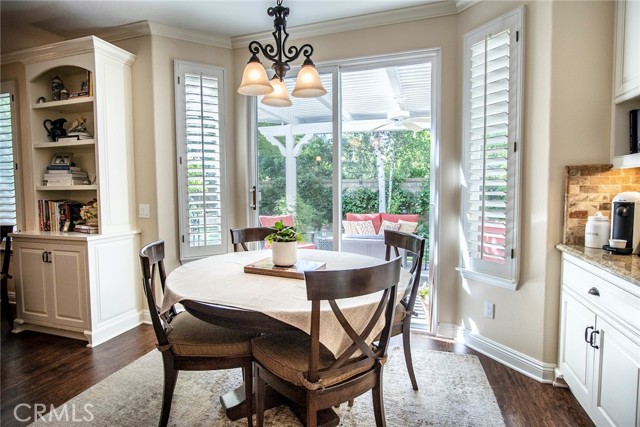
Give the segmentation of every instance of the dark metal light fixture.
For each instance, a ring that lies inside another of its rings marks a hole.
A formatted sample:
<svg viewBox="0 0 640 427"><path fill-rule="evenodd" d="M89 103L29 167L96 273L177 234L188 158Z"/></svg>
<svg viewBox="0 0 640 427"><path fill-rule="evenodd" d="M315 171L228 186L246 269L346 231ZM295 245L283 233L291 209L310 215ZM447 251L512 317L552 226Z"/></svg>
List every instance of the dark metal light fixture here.
<svg viewBox="0 0 640 427"><path fill-rule="evenodd" d="M249 96L266 95L261 102L269 105L282 107L291 105L283 80L290 67L290 63L296 60L302 54L305 58L302 67L298 74L295 87L291 94L296 97L309 98L322 96L326 93L314 64L311 59L313 48L310 44L305 44L299 47L293 46L285 47L289 35L286 29L286 18L289 13L289 8L282 6L282 0L277 0L277 7L270 7L267 11L268 15L274 17L274 30L272 34L275 40L275 47L271 44L263 45L257 41L249 42L249 51L253 54L243 72L243 79L237 91L241 94ZM272 68L275 74L271 82L267 79L267 74L258 57L259 52L269 61L273 61Z"/></svg>

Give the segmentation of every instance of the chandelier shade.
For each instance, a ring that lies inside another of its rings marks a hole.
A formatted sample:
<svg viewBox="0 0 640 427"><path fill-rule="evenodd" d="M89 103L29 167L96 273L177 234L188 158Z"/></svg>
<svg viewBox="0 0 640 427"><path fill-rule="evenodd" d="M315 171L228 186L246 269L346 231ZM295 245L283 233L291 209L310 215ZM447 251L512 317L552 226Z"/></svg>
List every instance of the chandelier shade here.
<svg viewBox="0 0 640 427"><path fill-rule="evenodd" d="M243 95L250 96L265 95L271 93L274 89L269 82L265 68L263 66L256 56L254 55L244 68L243 77L238 92Z"/></svg>
<svg viewBox="0 0 640 427"><path fill-rule="evenodd" d="M285 46L289 35L286 29L287 24L286 19L289 13L289 8L282 6L282 0L277 0L277 5L267 10L268 15L274 17L274 30L272 34L275 42L275 46L271 44L262 45L259 41L250 41L248 48L252 55L244 70L242 81L238 89L238 93L248 96L266 95L262 102L267 105L278 106L288 106L292 105L286 92L286 87L283 82L287 72L290 68L290 64L302 55L305 59L302 68L298 74L295 87L292 93L294 97L310 98L323 96L327 93L323 86L319 75L311 58L313 47L309 44L305 44L299 47L295 46ZM270 84L265 70L258 58L260 52L266 59L273 62L271 67L275 73L274 78ZM274 94L280 88L284 88L284 96L282 93ZM276 78L280 85L276 84Z"/></svg>
<svg viewBox="0 0 640 427"><path fill-rule="evenodd" d="M275 75L270 81L271 86L273 87L273 91L262 98L261 103L271 106L278 107L288 107L292 105L292 102L289 97L287 92L287 88L285 84Z"/></svg>
<svg viewBox="0 0 640 427"><path fill-rule="evenodd" d="M303 98L310 98L319 97L325 95L327 92L323 86L318 72L312 62L307 63L305 62L298 74L295 86L291 96Z"/></svg>

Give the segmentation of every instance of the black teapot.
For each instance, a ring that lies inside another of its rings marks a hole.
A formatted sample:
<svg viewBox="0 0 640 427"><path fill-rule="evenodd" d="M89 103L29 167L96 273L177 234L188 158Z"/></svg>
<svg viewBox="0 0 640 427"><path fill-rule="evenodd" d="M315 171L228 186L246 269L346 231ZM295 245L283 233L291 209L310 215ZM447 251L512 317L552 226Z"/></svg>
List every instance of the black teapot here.
<svg viewBox="0 0 640 427"><path fill-rule="evenodd" d="M53 120L48 119L43 122L44 127L46 130L48 135L52 141L56 142L59 138L67 135L67 133L63 126L68 120L61 118L51 121ZM48 123L51 127L46 127Z"/></svg>

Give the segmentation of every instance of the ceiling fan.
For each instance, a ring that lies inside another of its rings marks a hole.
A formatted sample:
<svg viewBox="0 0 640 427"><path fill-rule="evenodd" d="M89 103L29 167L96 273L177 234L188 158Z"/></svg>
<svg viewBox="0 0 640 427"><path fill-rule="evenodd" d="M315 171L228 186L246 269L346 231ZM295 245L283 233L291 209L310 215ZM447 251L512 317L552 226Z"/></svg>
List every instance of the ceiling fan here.
<svg viewBox="0 0 640 427"><path fill-rule="evenodd" d="M393 110L395 111L388 112L386 122L370 130L374 131L389 125L396 127L403 127L409 130L416 132L431 128L430 127L431 123L430 117L411 117L409 112L404 110Z"/></svg>

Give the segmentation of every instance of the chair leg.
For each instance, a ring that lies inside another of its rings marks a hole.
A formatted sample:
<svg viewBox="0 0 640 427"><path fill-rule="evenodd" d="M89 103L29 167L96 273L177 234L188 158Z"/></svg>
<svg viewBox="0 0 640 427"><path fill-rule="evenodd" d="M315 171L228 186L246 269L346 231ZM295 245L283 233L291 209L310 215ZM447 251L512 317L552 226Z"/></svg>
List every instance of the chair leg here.
<svg viewBox="0 0 640 427"><path fill-rule="evenodd" d="M405 359L406 364L407 368L409 374L413 389L418 391L418 387L414 371L412 362L410 332L410 327L403 327L403 343Z"/></svg>
<svg viewBox="0 0 640 427"><path fill-rule="evenodd" d="M244 384L245 394L245 400L247 407L247 415L248 427L252 427L253 425L252 409L253 401L253 367L251 363L247 366L243 367Z"/></svg>
<svg viewBox="0 0 640 427"><path fill-rule="evenodd" d="M382 374L383 372L382 367L379 367L379 374L377 384L373 387L372 392L372 396L375 418L376 423L376 427L386 427L386 419L384 410L384 406L382 385L383 381Z"/></svg>
<svg viewBox="0 0 640 427"><path fill-rule="evenodd" d="M1 291L0 297L2 301L2 313L5 318L10 326L10 330L13 330L14 326L14 319L13 315L9 301L8 290L7 278L6 277L2 279L0 286L1 286L0 293Z"/></svg>
<svg viewBox="0 0 640 427"><path fill-rule="evenodd" d="M265 387L266 383L259 373L261 368L258 368L257 382L256 399L256 421L257 427L263 427L264 420L265 402Z"/></svg>
<svg viewBox="0 0 640 427"><path fill-rule="evenodd" d="M161 416L159 424L159 427L165 427L167 426L170 413L172 400L179 371L174 369L171 358L166 356L163 353L164 369L164 386L162 408Z"/></svg>
<svg viewBox="0 0 640 427"><path fill-rule="evenodd" d="M308 391L307 394L306 417L306 427L317 427L318 422L317 419L317 415L318 409L317 400L315 396L313 391Z"/></svg>

